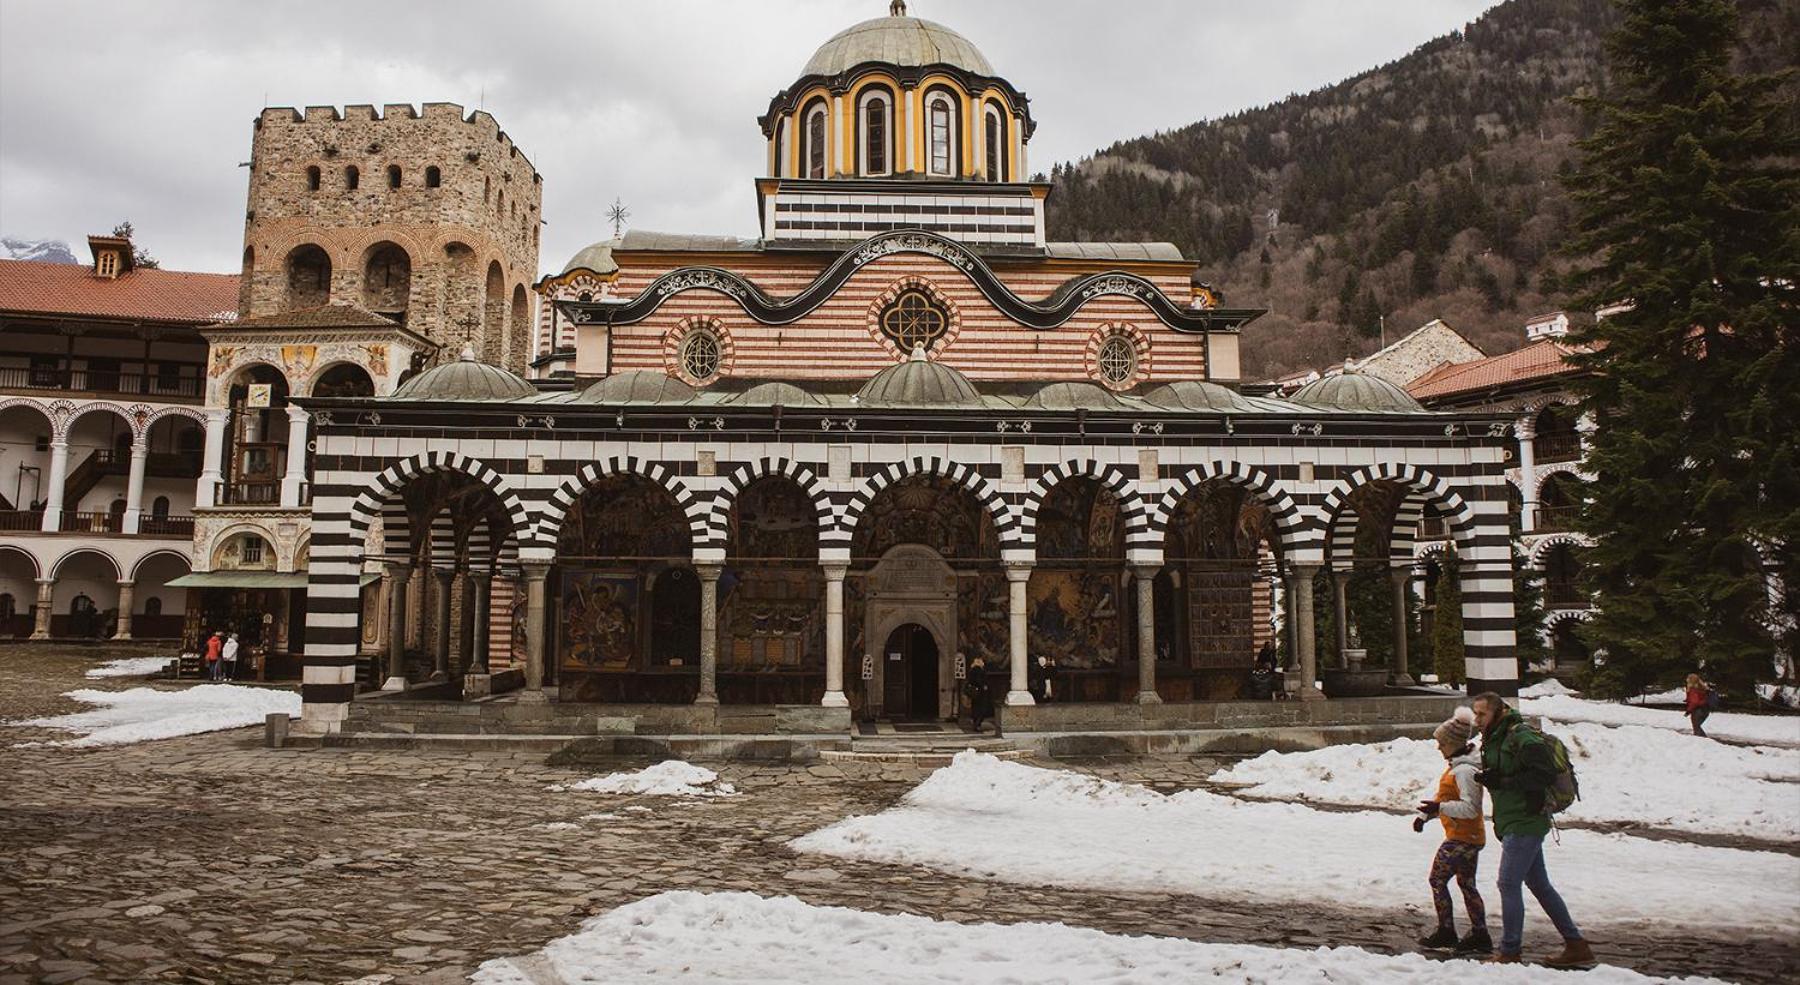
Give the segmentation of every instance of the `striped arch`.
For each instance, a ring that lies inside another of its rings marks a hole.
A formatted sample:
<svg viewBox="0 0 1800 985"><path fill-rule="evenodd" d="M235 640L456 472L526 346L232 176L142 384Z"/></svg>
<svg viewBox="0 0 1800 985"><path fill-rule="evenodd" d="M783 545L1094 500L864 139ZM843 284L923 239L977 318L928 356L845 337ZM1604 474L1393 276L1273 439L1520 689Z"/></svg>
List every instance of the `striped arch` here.
<svg viewBox="0 0 1800 985"><path fill-rule="evenodd" d="M1329 518L1326 538L1329 567L1333 571L1348 572L1354 569L1356 532L1360 521L1360 515L1353 505L1347 503L1343 509Z"/></svg>
<svg viewBox="0 0 1800 985"><path fill-rule="evenodd" d="M171 405L152 411L144 421L144 428L146 435L150 427L162 419L170 417L183 417L193 421L204 427L206 423L206 413L199 408L180 405Z"/></svg>
<svg viewBox="0 0 1800 985"><path fill-rule="evenodd" d="M1157 539L1165 537L1167 522L1182 499L1207 482L1221 480L1248 491L1256 500L1269 510L1277 531L1277 539L1284 555L1316 545L1304 517L1291 497L1277 487L1273 479L1260 469L1240 462L1215 461L1191 470L1174 481L1160 499L1148 522Z"/></svg>
<svg viewBox="0 0 1800 985"><path fill-rule="evenodd" d="M564 480L545 503L533 537L536 545L554 550L569 509L587 489L604 478L616 475L636 476L654 483L670 493L688 521L692 545L697 548L707 544L708 522L707 507L663 466L631 456L614 456L582 466L576 475Z"/></svg>
<svg viewBox="0 0 1800 985"><path fill-rule="evenodd" d="M1592 542L1586 535L1575 532L1560 532L1544 536L1531 547L1525 561L1526 567L1542 570L1547 555L1552 548L1560 544L1576 548L1588 547Z"/></svg>
<svg viewBox="0 0 1800 985"><path fill-rule="evenodd" d="M1032 483L1021 509L1021 541L1027 546L1035 548L1038 513L1052 490L1067 478L1092 478L1108 490L1117 501L1125 535L1125 548L1154 546L1155 533L1151 528L1149 514L1132 481L1114 466L1088 459L1071 461L1051 466Z"/></svg>
<svg viewBox="0 0 1800 985"><path fill-rule="evenodd" d="M727 547L730 513L742 492L756 481L771 477L783 477L796 482L814 504L817 516L820 547L841 546L830 500L822 482L811 469L787 459L764 458L741 466L730 474L712 498L703 545L723 550Z"/></svg>
<svg viewBox="0 0 1800 985"><path fill-rule="evenodd" d="M389 525L395 518L388 505L400 500L400 492L410 482L424 475L439 472L461 473L489 488L499 500L515 531L530 530L531 517L506 478L482 462L456 452L433 451L395 463L373 479L368 489L359 494L351 506L349 518L352 543L362 542L374 517L380 515L383 519L386 545L395 544L395 532ZM401 536L406 537L404 505L400 507Z"/></svg>
<svg viewBox="0 0 1800 985"><path fill-rule="evenodd" d="M1390 565L1401 566L1410 562L1414 555L1414 544L1417 540L1427 503L1424 497L1415 490L1409 492L1402 500L1397 509L1394 523L1390 533L1389 548Z"/></svg>
<svg viewBox="0 0 1800 985"><path fill-rule="evenodd" d="M1434 504L1450 524L1455 539L1460 543L1468 542L1474 535L1474 517L1466 502L1439 478L1413 465L1390 463L1384 463L1359 470L1328 493L1323 502L1323 513L1333 525L1340 514L1350 510L1349 498L1356 490L1375 482L1386 481L1395 483L1410 490L1409 499L1417 497L1422 507L1426 503Z"/></svg>
<svg viewBox="0 0 1800 985"><path fill-rule="evenodd" d="M1425 564L1434 558L1441 564L1457 554L1454 543L1447 541L1431 541L1414 544L1413 566L1417 574L1425 574Z"/></svg>
<svg viewBox="0 0 1800 985"><path fill-rule="evenodd" d="M1546 612L1541 629L1541 637L1545 647L1554 647L1556 629L1567 623L1584 623L1592 621L1596 610L1589 608L1552 609Z"/></svg>
<svg viewBox="0 0 1800 985"><path fill-rule="evenodd" d="M839 528L832 540L832 546L848 546L861 518L875 498L884 490L898 481L915 476L932 476L947 479L973 494L993 520L1001 550L1030 548L1030 543L1024 539L1018 519L992 484L969 465L937 458L916 457L906 461L888 465L866 478L847 506L839 521Z"/></svg>

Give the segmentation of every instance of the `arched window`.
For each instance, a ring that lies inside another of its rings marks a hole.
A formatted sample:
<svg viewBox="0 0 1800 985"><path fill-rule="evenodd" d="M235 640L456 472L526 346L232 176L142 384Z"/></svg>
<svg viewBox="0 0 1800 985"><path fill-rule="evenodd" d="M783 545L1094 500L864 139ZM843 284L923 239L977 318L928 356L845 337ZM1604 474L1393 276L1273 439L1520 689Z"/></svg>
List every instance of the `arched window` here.
<svg viewBox="0 0 1800 985"><path fill-rule="evenodd" d="M680 355L682 371L696 382L707 382L714 378L720 370L721 350L718 335L709 328L696 328L689 331L682 341Z"/></svg>
<svg viewBox="0 0 1800 985"><path fill-rule="evenodd" d="M791 144L791 128L789 118L783 117L777 125L777 129L775 149L775 159L771 174L777 176L792 176L790 157L792 151Z"/></svg>
<svg viewBox="0 0 1800 985"><path fill-rule="evenodd" d="M1137 371L1137 352L1130 339L1123 335L1113 334L1103 341L1097 355L1097 365L1101 381L1113 387L1124 387L1132 381Z"/></svg>
<svg viewBox="0 0 1800 985"><path fill-rule="evenodd" d="M890 101L884 93L877 91L865 96L862 101L861 114L862 137L861 144L862 163L861 173L865 175L884 175L890 172L890 132Z"/></svg>
<svg viewBox="0 0 1800 985"><path fill-rule="evenodd" d="M401 187L402 181L402 169L397 165L390 165L387 170L388 182L388 186L392 189L397 189Z"/></svg>
<svg viewBox="0 0 1800 985"><path fill-rule="evenodd" d="M902 292L883 312L880 319L881 330L902 353L909 354L919 345L929 352L949 328L949 313L924 291L917 288L911 288Z"/></svg>
<svg viewBox="0 0 1800 985"><path fill-rule="evenodd" d="M355 165L350 165L345 167L345 184L346 190L355 190L359 187L360 175L359 170Z"/></svg>
<svg viewBox="0 0 1800 985"><path fill-rule="evenodd" d="M991 103L986 106L984 114L985 121L984 145L987 180L994 182L1006 181L1006 130L1003 119L997 109Z"/></svg>
<svg viewBox="0 0 1800 985"><path fill-rule="evenodd" d="M161 521L168 518L170 507L170 499L166 496L158 496L153 500L152 509L152 517Z"/></svg>
<svg viewBox="0 0 1800 985"><path fill-rule="evenodd" d="M805 173L808 178L821 179L826 177L827 161L827 115L823 103L818 103L808 110L805 119Z"/></svg>
<svg viewBox="0 0 1800 985"><path fill-rule="evenodd" d="M938 176L955 176L955 151L954 110L948 95L937 93L928 98L928 139L930 158L930 174Z"/></svg>
<svg viewBox="0 0 1800 985"><path fill-rule="evenodd" d="M320 190L321 184L321 169L316 166L308 166L306 173L307 187L309 191L316 191Z"/></svg>
<svg viewBox="0 0 1800 985"><path fill-rule="evenodd" d="M143 615L153 617L162 616L163 603L161 598L157 596L152 596L145 601Z"/></svg>
<svg viewBox="0 0 1800 985"><path fill-rule="evenodd" d="M436 166L427 166L425 174L425 185L429 188L436 188L440 187L441 181L441 170Z"/></svg>

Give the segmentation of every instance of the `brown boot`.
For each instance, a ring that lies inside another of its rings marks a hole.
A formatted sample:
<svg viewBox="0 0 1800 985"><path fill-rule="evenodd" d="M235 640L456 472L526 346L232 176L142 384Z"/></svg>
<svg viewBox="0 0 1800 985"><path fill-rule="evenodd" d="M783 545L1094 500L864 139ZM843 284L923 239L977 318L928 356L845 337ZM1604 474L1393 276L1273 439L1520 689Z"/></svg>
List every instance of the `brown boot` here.
<svg viewBox="0 0 1800 985"><path fill-rule="evenodd" d="M1515 963L1521 963L1521 958L1519 954L1497 951L1484 959L1484 963L1494 963L1498 964Z"/></svg>
<svg viewBox="0 0 1800 985"><path fill-rule="evenodd" d="M1579 939L1565 940L1563 949L1560 954L1545 959L1544 964L1551 967L1562 968L1591 968L1598 962L1587 940Z"/></svg>

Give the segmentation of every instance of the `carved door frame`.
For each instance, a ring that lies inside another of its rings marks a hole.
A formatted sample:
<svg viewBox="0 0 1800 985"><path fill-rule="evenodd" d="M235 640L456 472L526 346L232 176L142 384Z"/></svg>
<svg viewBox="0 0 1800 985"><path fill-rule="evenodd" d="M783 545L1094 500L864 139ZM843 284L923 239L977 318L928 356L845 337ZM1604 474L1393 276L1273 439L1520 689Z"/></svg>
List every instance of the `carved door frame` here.
<svg viewBox="0 0 1800 985"><path fill-rule="evenodd" d="M873 661L874 679L868 682L865 692L872 715L885 715L886 642L893 631L909 623L921 626L933 637L938 649L938 719L950 719L955 713L955 686L953 664L958 642L957 623L957 583L954 570L931 548L917 544L902 544L891 548L869 572L864 610L865 656Z"/></svg>

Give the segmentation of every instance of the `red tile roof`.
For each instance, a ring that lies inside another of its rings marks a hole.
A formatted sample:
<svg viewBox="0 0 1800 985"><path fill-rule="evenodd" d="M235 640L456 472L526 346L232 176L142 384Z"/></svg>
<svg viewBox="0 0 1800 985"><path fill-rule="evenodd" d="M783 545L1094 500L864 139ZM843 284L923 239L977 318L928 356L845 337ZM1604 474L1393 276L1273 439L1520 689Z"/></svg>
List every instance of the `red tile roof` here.
<svg viewBox="0 0 1800 985"><path fill-rule="evenodd" d="M1565 357L1579 350L1554 338L1545 338L1509 353L1460 363L1447 363L1430 370L1407 385L1407 393L1422 401L1454 395L1491 390L1501 387L1576 372L1575 368L1565 361Z"/></svg>
<svg viewBox="0 0 1800 985"><path fill-rule="evenodd" d="M0 313L69 316L202 324L232 319L237 305L239 278L236 274L197 273L136 268L112 280L94 276L91 266L3 259L0 263Z"/></svg>

